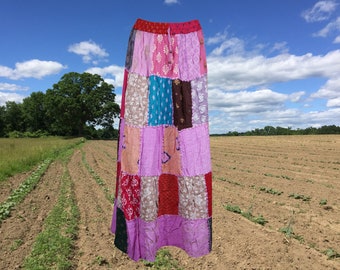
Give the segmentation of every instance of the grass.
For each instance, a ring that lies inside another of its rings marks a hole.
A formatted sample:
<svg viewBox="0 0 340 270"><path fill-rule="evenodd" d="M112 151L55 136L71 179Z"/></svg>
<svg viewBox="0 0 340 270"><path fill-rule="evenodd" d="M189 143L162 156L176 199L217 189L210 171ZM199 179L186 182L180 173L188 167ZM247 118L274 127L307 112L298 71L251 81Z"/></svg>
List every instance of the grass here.
<svg viewBox="0 0 340 270"><path fill-rule="evenodd" d="M152 262L144 261L144 265L149 268L154 269L162 269L166 270L168 269L179 270L184 269L180 267L178 261L173 258L171 254L167 249L163 248L158 251L157 254L155 261L156 262Z"/></svg>
<svg viewBox="0 0 340 270"><path fill-rule="evenodd" d="M288 196L289 197L296 199L299 199L303 201L310 201L311 199L311 197L310 196L306 196L302 194L293 193Z"/></svg>
<svg viewBox="0 0 340 270"><path fill-rule="evenodd" d="M35 188L44 172L45 172L52 161L51 159L45 159L30 176L16 189L15 189L5 201L0 204L0 223L1 225L2 221L9 217L13 208L18 204L23 201L26 196Z"/></svg>
<svg viewBox="0 0 340 270"><path fill-rule="evenodd" d="M303 236L295 234L293 228L294 218L295 212L293 211L292 215L288 222L286 226L279 229L280 232L284 233L286 241L289 242L289 239L292 238L293 238L299 241L299 242L303 242L304 240Z"/></svg>
<svg viewBox="0 0 340 270"><path fill-rule="evenodd" d="M74 241L77 237L78 229L78 224L80 216L79 210L76 203L72 180L67 169L67 163L74 150L70 149L63 154L61 158L63 162L64 171L61 185L60 194L56 204L46 219L44 226L44 230L37 236L30 255L25 259L24 266L25 269L72 269L72 258L74 247Z"/></svg>
<svg viewBox="0 0 340 270"><path fill-rule="evenodd" d="M340 258L340 253L339 253L332 248L330 248L326 249L323 253L329 258L327 259L331 259Z"/></svg>
<svg viewBox="0 0 340 270"><path fill-rule="evenodd" d="M242 211L240 207L236 205L232 205L228 204L224 206L225 209L231 212L239 214L244 217L253 222L259 224L263 226L268 222L262 215L254 216L252 213L252 206L246 211Z"/></svg>
<svg viewBox="0 0 340 270"><path fill-rule="evenodd" d="M284 192L276 190L272 188L260 187L259 188L260 191L274 195L278 195L278 196L282 194Z"/></svg>
<svg viewBox="0 0 340 270"><path fill-rule="evenodd" d="M45 138L0 138L0 182L3 181L9 177L21 172L28 171L38 164L43 160L56 156L66 148L71 147L83 140L78 138L72 139L66 139L59 137L47 137Z"/></svg>

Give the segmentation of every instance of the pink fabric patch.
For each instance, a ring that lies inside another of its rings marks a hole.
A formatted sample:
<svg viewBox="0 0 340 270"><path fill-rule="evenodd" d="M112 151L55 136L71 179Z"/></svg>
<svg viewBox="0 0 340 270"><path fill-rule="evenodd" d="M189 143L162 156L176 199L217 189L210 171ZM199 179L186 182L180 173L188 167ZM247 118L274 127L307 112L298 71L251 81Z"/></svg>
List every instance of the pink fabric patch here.
<svg viewBox="0 0 340 270"><path fill-rule="evenodd" d="M163 127L161 126L159 127L146 127L142 129L142 141L141 148L140 171L140 176L155 176L160 175L161 171L161 157L162 149L163 131Z"/></svg>
<svg viewBox="0 0 340 270"><path fill-rule="evenodd" d="M151 72L153 74L161 77L174 78L178 77L178 53L177 38L176 40L177 35L173 35L155 34L154 39L154 45L152 50L153 56Z"/></svg>
<svg viewBox="0 0 340 270"><path fill-rule="evenodd" d="M133 54L132 65L130 71L130 72L139 74L139 75L148 77L149 76L152 64L152 50L154 41L154 34L146 32L140 31L136 31L134 46L134 50Z"/></svg>
<svg viewBox="0 0 340 270"><path fill-rule="evenodd" d="M208 128L208 124L203 124L190 128L181 130L179 133L180 144L180 148L182 161L182 176L193 176L198 175L205 174L211 171L210 148L209 133Z"/></svg>
<svg viewBox="0 0 340 270"><path fill-rule="evenodd" d="M140 129L126 125L124 127L124 133L122 141L121 163L121 167L122 171L132 175L138 174L138 167L140 155L139 156L140 150Z"/></svg>

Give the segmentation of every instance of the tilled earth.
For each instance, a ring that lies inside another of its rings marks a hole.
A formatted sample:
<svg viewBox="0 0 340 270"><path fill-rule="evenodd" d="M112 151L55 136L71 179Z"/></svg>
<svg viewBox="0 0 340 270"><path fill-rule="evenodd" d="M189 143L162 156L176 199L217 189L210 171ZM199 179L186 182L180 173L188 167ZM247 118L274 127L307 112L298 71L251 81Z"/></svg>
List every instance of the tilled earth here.
<svg viewBox="0 0 340 270"><path fill-rule="evenodd" d="M340 269L340 258L329 259L324 253L333 250L339 257L340 249L340 136L324 136L231 137L211 137L211 144L213 172L213 250L209 255L195 259L189 257L182 250L172 247L166 247L182 269ZM26 256L30 253L37 234L43 230L44 221L57 200L64 170L68 170L72 180L78 206L80 211L79 232L73 259L76 269L148 269L142 261L134 262L113 246L114 236L110 232L113 205L105 195L114 193L116 172L116 141L87 141L81 149L75 151L66 167L58 161L52 163L37 186L0 226L0 269L20 269ZM0 202L4 201L9 195L30 173L15 176L0 184ZM261 216L268 222L263 226L253 222L239 214L226 210L225 205L237 206L244 212L250 212L254 217Z"/></svg>

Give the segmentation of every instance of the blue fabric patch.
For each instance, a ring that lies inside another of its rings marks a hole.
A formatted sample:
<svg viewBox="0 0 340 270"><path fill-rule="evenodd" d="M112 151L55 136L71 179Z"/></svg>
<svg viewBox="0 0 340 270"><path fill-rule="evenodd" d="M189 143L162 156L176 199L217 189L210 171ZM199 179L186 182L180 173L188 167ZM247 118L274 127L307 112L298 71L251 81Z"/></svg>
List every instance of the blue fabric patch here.
<svg viewBox="0 0 340 270"><path fill-rule="evenodd" d="M167 125L173 125L173 120L172 87L172 83L171 79L159 77L154 75L149 77L149 106L148 121L150 126Z"/></svg>

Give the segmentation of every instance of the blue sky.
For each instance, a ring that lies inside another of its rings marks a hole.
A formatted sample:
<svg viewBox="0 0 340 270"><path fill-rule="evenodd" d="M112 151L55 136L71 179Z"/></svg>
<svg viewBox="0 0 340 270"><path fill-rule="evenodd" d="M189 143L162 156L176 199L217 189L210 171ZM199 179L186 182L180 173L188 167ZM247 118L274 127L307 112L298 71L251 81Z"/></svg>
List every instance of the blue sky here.
<svg viewBox="0 0 340 270"><path fill-rule="evenodd" d="M283 1L265 0L208 0L146 0L142 1L132 0L2 0L0 10L0 105L4 105L7 100L19 102L33 92L47 90L60 80L62 75L69 72L88 72L100 74L106 81L114 85L118 103L121 98L121 90L127 43L131 28L137 18L153 21L179 22L197 19L201 22L205 38L208 66L208 77L210 133L224 133L230 131L245 131L269 125L296 128L318 127L331 124L340 125L340 0L287 0Z"/></svg>

